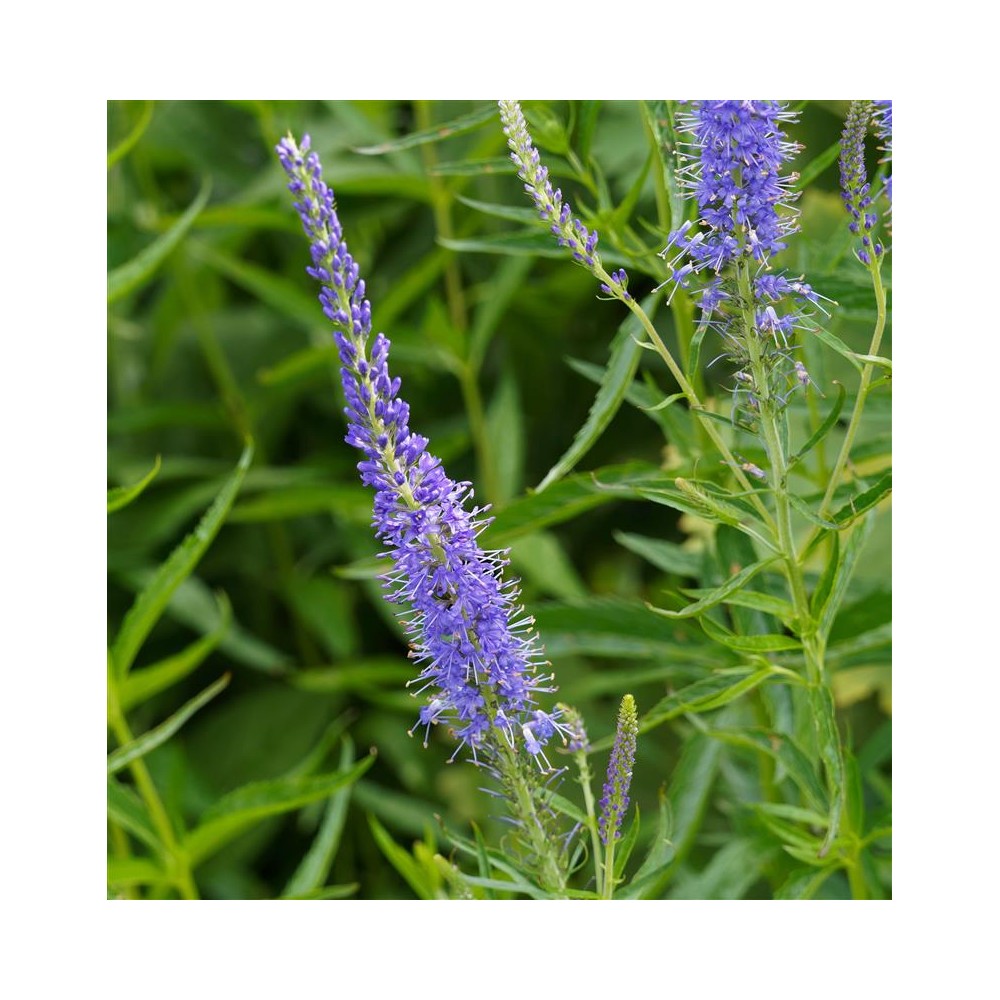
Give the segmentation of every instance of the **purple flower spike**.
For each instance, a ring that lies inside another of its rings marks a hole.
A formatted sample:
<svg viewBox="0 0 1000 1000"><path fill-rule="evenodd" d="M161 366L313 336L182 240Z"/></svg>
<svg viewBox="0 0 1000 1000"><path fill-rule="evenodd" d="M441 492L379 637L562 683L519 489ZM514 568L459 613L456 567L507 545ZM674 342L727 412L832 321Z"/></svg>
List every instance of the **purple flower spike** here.
<svg viewBox="0 0 1000 1000"><path fill-rule="evenodd" d="M502 742L509 748L522 747L548 769L543 747L556 732L565 732L557 711L551 715L535 707L535 694L553 691L552 676L537 673L544 660L533 621L518 604L517 581L503 580L507 552L482 550L476 538L489 522L484 508L470 507L474 491L469 483L450 480L438 460L427 451L428 440L409 429L409 405L399 397L400 380L391 376L388 364L390 341L380 332L371 343L372 312L359 271L344 240L332 190L323 182L320 162L306 135L299 147L290 136L275 147L311 246L312 265L305 270L321 284L319 298L338 345L348 424L345 441L362 452L361 480L374 489L373 527L394 567L383 579L389 601L407 607L405 626L411 640L410 657L420 668L418 693L428 692L417 723L426 731L439 722L450 723L461 746L494 757Z"/></svg>
<svg viewBox="0 0 1000 1000"><path fill-rule="evenodd" d="M671 271L664 285L691 289L700 302L703 322L715 330L725 343L727 356L736 365L733 414L741 408L753 423L764 395L783 405L795 378L788 356L796 329L809 330L808 310L822 299L802 278L771 270L771 257L787 247L787 238L799 230L796 213L790 208L797 195L791 188L796 175L780 173L800 147L787 139L782 126L796 121L796 115L777 101L764 100L689 101L689 110L677 115L679 130L690 135L678 181L698 206L698 223L686 221L671 233L661 254ZM766 356L767 386L750 371L753 356ZM754 319L748 331L747 314ZM759 342L750 349L751 337Z"/></svg>
<svg viewBox="0 0 1000 1000"><path fill-rule="evenodd" d="M785 238L799 229L794 215L788 212L779 213L779 207L787 209L796 196L790 189L794 176L780 176L781 165L792 158L799 146L786 140L780 124L794 121L796 116L777 101L692 101L692 110L678 115L679 129L693 135L689 165L681 171L681 183L697 201L702 229L692 235L689 222L671 233L663 257L674 247L678 251L672 263L672 282L683 284L687 274L710 270L718 276L729 263L748 257L763 262L786 246Z"/></svg>
<svg viewBox="0 0 1000 1000"><path fill-rule="evenodd" d="M620 826L629 804L628 793L633 771L638 729L638 720L636 704L632 695L626 693L621 702L615 739L609 762L602 798L599 804L599 819L598 823L601 840L605 845L620 838Z"/></svg>

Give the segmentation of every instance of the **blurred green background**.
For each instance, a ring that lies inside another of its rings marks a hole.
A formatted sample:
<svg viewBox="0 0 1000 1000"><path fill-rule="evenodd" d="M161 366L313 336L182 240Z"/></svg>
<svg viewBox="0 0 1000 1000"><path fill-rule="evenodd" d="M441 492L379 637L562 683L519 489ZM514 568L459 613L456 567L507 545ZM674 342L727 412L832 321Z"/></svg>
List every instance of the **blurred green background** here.
<svg viewBox="0 0 1000 1000"><path fill-rule="evenodd" d="M463 831L471 819L495 834L482 774L462 763L445 764L454 749L446 732L436 731L427 750L407 735L419 706L403 688L412 673L392 610L380 598L368 492L360 485L344 433L336 357L305 266L309 253L272 147L286 131L311 133L372 303L375 329L386 331L413 421L455 478L475 481L478 501L495 503L499 523L483 537L487 546L512 546L513 565L555 668L561 698L582 709L594 739L610 733L621 693L631 690L642 708L717 662L698 626L656 620L642 606L684 577L684 566L657 567L628 547L626 533L681 542L697 558L700 526L663 507L566 492L544 511L517 506L565 451L594 399L593 367L607 364L610 342L623 318L616 304L596 302L593 278L565 258L542 231L526 237L528 201L508 160L498 120L482 102L236 102L109 102L108 269L120 269L169 232L175 237L161 261L116 289L108 313L108 486L134 483L161 457L160 470L141 497L109 519L108 633L113 637L137 591L202 515L236 465L247 435L256 442L255 458L225 524L142 648L136 667L162 662L207 636L208 654L180 681L130 710L133 732L148 730L227 671L229 686L146 760L169 813L188 826L221 795L248 783L337 765L345 735L358 755L375 746L378 759L352 790L328 880L364 898L406 898L413 890L380 852L367 818L370 813L404 846L427 835L442 850L437 817ZM695 753L690 724L681 718L640 738L633 799L651 815L666 784L683 844L668 893L681 896L771 895L787 872L783 859L735 804L752 795L747 754L735 746ZM526 102L529 122L570 202L599 211L602 200L624 208L637 246L663 246L642 110L638 102ZM840 304L829 327L856 350L866 351L873 307L865 273L849 256L835 162L829 158L800 201L804 230L784 263ZM326 803L319 802L258 823L205 861L197 872L199 890L211 898L279 896L315 837ZM887 639L840 658L835 685L845 724L877 784L888 780L890 690ZM671 466L671 428L626 405L577 471L638 460ZM843 639L867 635L888 616L889 514L881 513L841 623ZM803 163L838 140L847 102L809 102L794 136L808 147ZM889 402L873 397L859 443L860 458L878 469L888 453ZM838 356L810 350L808 366L820 387L856 378ZM399 137L458 120L461 125L437 144L406 145ZM658 283L624 256L638 298ZM725 402L728 376L721 363L705 371ZM663 391L674 391L655 358L641 361ZM656 322L671 343L672 319L662 307ZM601 229L607 264L621 255ZM847 894L836 876L824 892ZM749 701L725 710L754 715ZM704 362L719 352L706 342Z"/></svg>

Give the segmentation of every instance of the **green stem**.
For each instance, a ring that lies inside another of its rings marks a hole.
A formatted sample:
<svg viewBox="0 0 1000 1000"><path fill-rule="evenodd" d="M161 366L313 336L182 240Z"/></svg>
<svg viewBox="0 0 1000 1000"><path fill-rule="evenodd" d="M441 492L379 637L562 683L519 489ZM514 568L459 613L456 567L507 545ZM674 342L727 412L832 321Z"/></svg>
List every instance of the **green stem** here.
<svg viewBox="0 0 1000 1000"><path fill-rule="evenodd" d="M129 765L138 791L144 802L166 852L168 863L171 867L171 874L182 897L191 900L199 898L187 854L179 844L169 817L143 760L138 758ZM122 712L117 695L117 688L113 670L108 668L109 724L120 746L133 741L134 737Z"/></svg>
<svg viewBox="0 0 1000 1000"><path fill-rule="evenodd" d="M582 788L587 816L587 824L590 835L595 871L595 889L600 896L603 892L603 886L601 856L601 849L595 804L591 786L592 773L590 769L586 751L579 751L574 755L577 764L580 784Z"/></svg>
<svg viewBox="0 0 1000 1000"><path fill-rule="evenodd" d="M875 365L871 362L865 362L862 369L861 378L855 403L841 449L831 474L819 513L819 517L824 517L828 510L837 486L849 459L850 452L860 423L861 416L867 397ZM878 354L886 321L886 297L880 274L881 258L877 258L869 267L872 277L877 309L876 322L868 354L874 356Z"/></svg>
<svg viewBox="0 0 1000 1000"><path fill-rule="evenodd" d="M603 894L601 899L612 900L614 895L615 882L614 869L614 862L615 846L616 840L614 836L610 836L605 850Z"/></svg>
<svg viewBox="0 0 1000 1000"><path fill-rule="evenodd" d="M639 321L650 340L653 348L662 358L687 399L692 411L698 415L710 439L733 471L737 479L769 529L774 532L775 525L770 513L751 484L728 446L719 433L711 417L707 416L707 412L699 397L659 335L646 313L633 297L626 298L601 265L597 264L592 269L594 274L626 305Z"/></svg>

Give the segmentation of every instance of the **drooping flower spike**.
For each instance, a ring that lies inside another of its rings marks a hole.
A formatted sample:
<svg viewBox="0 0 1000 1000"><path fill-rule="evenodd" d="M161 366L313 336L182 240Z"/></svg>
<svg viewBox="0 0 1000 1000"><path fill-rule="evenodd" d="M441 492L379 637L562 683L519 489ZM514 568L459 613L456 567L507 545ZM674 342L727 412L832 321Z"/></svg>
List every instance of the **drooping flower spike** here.
<svg viewBox="0 0 1000 1000"><path fill-rule="evenodd" d="M538 673L544 661L533 621L518 604L517 581L502 578L508 562L505 552L483 551L476 538L489 522L474 505L471 484L450 480L438 459L428 452L428 440L409 429L409 407L399 396L400 378L391 376L388 366L390 342L381 332L371 342L372 314L358 266L347 248L331 188L323 182L320 162L306 135L300 147L289 135L276 148L311 248L312 264L306 270L321 286L319 297L325 315L334 326L349 425L345 441L361 451L360 479L374 489L373 527L394 567L384 578L388 600L406 607L404 624L411 640L410 656L420 668L418 693L428 692L417 723L427 731L438 722L450 723L461 748L468 747L474 759L495 757L500 744L526 752L547 769L544 745L563 726L557 712L547 713L536 706L535 695L553 691L552 676Z"/></svg>
<svg viewBox="0 0 1000 1000"><path fill-rule="evenodd" d="M547 166L542 165L539 152L533 144L522 109L517 101L502 100L498 102L504 134L507 136L511 159L518 169L518 176L523 180L526 193L531 197L542 220L548 224L559 245L567 248L575 261L585 266L600 278L605 277L596 248L599 239L598 232L589 230L573 213L569 202L564 200L561 190L552 186ZM628 278L623 268L602 279L601 289L608 295L625 300L630 298L627 288Z"/></svg>

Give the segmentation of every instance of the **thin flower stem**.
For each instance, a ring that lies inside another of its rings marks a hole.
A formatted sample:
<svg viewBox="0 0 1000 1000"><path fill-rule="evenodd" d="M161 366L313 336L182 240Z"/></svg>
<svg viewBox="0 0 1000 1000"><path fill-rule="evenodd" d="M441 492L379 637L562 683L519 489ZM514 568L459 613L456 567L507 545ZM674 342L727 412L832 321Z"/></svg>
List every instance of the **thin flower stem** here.
<svg viewBox="0 0 1000 1000"><path fill-rule="evenodd" d="M850 451L860 424L861 415L866 401L875 365L871 362L864 362L859 387L854 407L841 449L831 474L819 513L821 519L827 513L837 486L849 459ZM881 258L877 257L869 266L872 277L877 309L876 322L868 354L874 356L878 354L886 320L886 297L880 274Z"/></svg>
<svg viewBox="0 0 1000 1000"><path fill-rule="evenodd" d="M587 816L587 825L589 830L594 863L596 892L601 895L603 891L603 885L601 855L601 850L594 799L591 786L592 774L590 770L586 749L574 754L579 774L579 782L582 788Z"/></svg>
<svg viewBox="0 0 1000 1000"><path fill-rule="evenodd" d="M626 297L599 263L592 268L593 272L635 315L650 339L651 344L664 361L693 410L700 418L706 432L732 470L766 525L774 533L775 524L767 508L751 485L732 452L719 433L710 417L706 416L706 408L661 338L644 310L631 296Z"/></svg>

